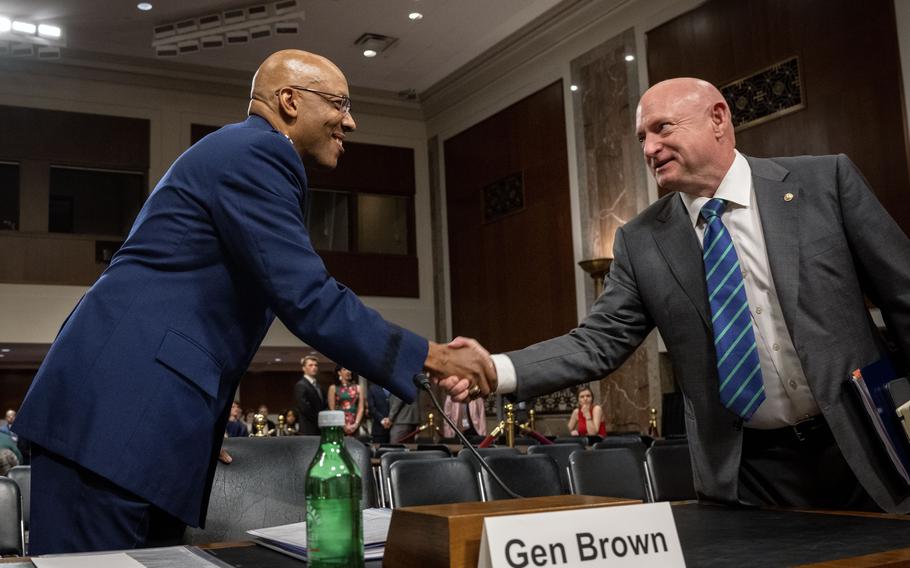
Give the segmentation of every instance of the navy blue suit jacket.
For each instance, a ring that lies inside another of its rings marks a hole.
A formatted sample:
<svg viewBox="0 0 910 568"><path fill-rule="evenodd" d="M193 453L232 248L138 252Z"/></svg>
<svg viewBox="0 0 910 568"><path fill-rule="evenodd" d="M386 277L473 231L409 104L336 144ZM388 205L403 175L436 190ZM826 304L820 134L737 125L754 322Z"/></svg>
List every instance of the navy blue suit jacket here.
<svg viewBox="0 0 910 568"><path fill-rule="evenodd" d="M215 465L233 396L239 381L276 315L295 335L336 362L381 383L403 398L413 399L417 392L410 379L421 370L427 351L427 340L387 322L329 275L312 246L303 222L308 184L303 165L291 142L261 117L252 116L244 122L225 127L201 140L177 159L148 198L121 250L67 319L36 376L13 429L26 438L101 475L191 525L203 524Z"/></svg>

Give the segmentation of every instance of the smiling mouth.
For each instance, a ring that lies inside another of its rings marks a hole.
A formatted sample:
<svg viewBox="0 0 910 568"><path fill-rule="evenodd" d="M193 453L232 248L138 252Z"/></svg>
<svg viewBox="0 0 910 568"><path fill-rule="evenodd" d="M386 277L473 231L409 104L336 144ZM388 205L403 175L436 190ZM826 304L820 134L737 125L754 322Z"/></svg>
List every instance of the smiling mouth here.
<svg viewBox="0 0 910 568"><path fill-rule="evenodd" d="M658 172L668 164L672 162L674 160L671 158L670 158L660 161L655 161L652 167L653 167L654 172L657 173Z"/></svg>
<svg viewBox="0 0 910 568"><path fill-rule="evenodd" d="M332 137L335 142L342 153L344 152L343 142L344 138L344 135L337 135L337 134Z"/></svg>

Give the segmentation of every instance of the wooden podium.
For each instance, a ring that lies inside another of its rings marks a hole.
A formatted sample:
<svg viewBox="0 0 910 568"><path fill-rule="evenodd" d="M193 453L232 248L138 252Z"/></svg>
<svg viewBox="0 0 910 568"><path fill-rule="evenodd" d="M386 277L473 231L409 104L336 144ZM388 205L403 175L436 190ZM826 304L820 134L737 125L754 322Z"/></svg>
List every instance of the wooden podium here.
<svg viewBox="0 0 910 568"><path fill-rule="evenodd" d="M384 568L410 568L418 566L428 568L476 568L484 517L579 509L640 503L640 500L578 495L560 495L554 496L484 502L473 502L398 508L393 511L383 562Z"/></svg>

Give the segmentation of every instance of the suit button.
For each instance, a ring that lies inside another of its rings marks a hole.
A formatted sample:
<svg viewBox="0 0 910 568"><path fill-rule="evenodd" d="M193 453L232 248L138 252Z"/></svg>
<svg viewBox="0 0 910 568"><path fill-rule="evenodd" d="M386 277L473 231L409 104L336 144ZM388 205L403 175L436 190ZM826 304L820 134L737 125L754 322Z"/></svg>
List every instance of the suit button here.
<svg viewBox="0 0 910 568"><path fill-rule="evenodd" d="M778 343L774 343L773 346L772 345L774 351L780 351L781 348L779 344Z"/></svg>
<svg viewBox="0 0 910 568"><path fill-rule="evenodd" d="M795 390L797 388L797 384L794 380L790 380L789 382L789 386L793 389Z"/></svg>

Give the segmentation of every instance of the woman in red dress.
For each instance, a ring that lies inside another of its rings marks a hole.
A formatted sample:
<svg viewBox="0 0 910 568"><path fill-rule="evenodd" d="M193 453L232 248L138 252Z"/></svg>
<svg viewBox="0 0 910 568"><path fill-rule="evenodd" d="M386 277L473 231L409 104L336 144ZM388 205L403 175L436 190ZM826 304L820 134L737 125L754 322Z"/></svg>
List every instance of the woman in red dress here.
<svg viewBox="0 0 910 568"><path fill-rule="evenodd" d="M593 392L589 387L585 386L580 388L577 394L577 398L579 404L578 408L574 409L568 423L569 430L573 436L584 436L593 435L606 436L605 424L602 407L593 403Z"/></svg>

